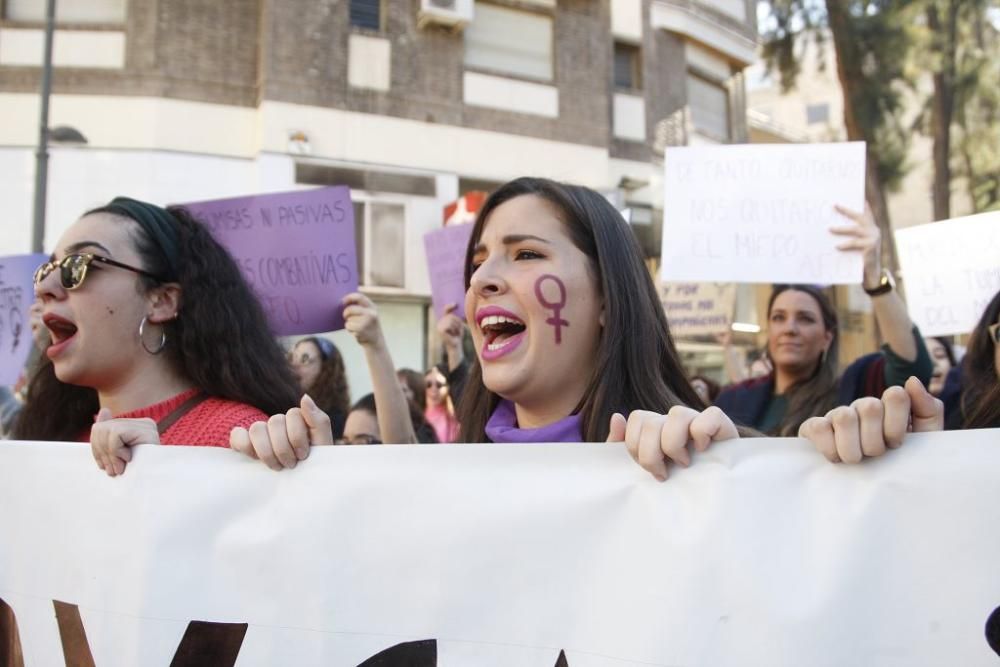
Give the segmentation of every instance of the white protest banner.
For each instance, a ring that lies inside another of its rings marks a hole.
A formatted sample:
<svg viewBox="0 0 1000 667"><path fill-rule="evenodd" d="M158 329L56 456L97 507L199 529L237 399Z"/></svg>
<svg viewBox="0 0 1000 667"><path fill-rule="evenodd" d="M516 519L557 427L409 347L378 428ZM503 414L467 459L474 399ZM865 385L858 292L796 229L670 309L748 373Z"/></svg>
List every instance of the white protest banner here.
<svg viewBox="0 0 1000 667"><path fill-rule="evenodd" d="M702 335L712 335L729 331L731 327L736 297L736 285L732 283L667 283L660 285L660 297L672 336L679 337Z"/></svg>
<svg viewBox="0 0 1000 667"><path fill-rule="evenodd" d="M111 479L97 469L86 444L0 442L0 596L14 618L25 665L93 664L101 667L204 664L196 656L213 655L212 665L352 666L367 665L422 667L607 667L690 666L997 665L983 633L987 618L1000 602L1000 430L910 435L901 449L858 466L832 465L802 440L758 439L718 443L660 484L632 462L621 444L403 446L315 448L295 469L276 473L227 449L139 446L123 477Z"/></svg>
<svg viewBox="0 0 1000 667"><path fill-rule="evenodd" d="M907 304L910 315L925 337L969 333L981 317L987 304L1000 289L1000 211L932 223L898 230L895 234L900 264L905 284Z"/></svg>
<svg viewBox="0 0 1000 667"><path fill-rule="evenodd" d="M748 283L787 282L833 284L861 283L862 277L861 253L837 251L836 246L845 240L829 232L829 228L851 223L833 209L836 204L858 212L864 209L865 143L852 143L769 145L734 145L667 148L664 158L665 166L661 277L663 281L737 282Z"/></svg>

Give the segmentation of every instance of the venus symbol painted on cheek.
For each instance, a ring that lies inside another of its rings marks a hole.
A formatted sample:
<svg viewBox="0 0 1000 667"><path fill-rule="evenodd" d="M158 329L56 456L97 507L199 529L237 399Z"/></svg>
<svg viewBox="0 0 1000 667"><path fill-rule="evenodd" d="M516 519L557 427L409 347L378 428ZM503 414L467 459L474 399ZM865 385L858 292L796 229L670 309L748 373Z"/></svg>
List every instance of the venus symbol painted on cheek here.
<svg viewBox="0 0 1000 667"><path fill-rule="evenodd" d="M561 345L561 327L570 325L568 321L561 318L560 313L565 306L567 297L566 288L562 280L557 276L550 274L544 274L537 279L534 288L536 297L542 306L553 311L553 316L545 320L555 328L555 342ZM547 282L553 283L558 293L558 297L552 300L547 300L545 295L546 290L551 297L556 293L552 288L545 290L543 285Z"/></svg>

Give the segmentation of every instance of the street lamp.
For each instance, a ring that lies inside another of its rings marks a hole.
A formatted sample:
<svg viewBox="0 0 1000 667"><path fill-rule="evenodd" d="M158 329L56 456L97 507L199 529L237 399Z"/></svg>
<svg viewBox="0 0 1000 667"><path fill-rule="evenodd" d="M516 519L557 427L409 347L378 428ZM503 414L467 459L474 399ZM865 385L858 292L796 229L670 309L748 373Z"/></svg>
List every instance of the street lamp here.
<svg viewBox="0 0 1000 667"><path fill-rule="evenodd" d="M48 133L48 139L50 144L57 144L69 146L80 146L88 144L87 138L77 129L71 126L60 125L50 129Z"/></svg>
<svg viewBox="0 0 1000 667"><path fill-rule="evenodd" d="M49 135L48 119L49 111L49 100L51 88L52 60L55 7L55 0L47 0L43 63L41 89L39 135L36 153L36 172L32 242L32 252L37 253L42 252L44 237Z"/></svg>

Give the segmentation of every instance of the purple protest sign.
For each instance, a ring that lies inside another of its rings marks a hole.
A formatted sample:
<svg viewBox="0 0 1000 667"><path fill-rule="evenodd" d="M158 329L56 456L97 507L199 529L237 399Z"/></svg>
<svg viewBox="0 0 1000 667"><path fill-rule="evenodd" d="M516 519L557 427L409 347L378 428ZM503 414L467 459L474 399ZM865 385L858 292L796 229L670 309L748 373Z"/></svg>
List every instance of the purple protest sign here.
<svg viewBox="0 0 1000 667"><path fill-rule="evenodd" d="M450 304L457 304L456 314L464 319L464 305L465 299L464 270L467 249L473 226L467 223L444 227L424 235L424 241L428 268L431 285L433 306L438 320L443 316L445 308Z"/></svg>
<svg viewBox="0 0 1000 667"><path fill-rule="evenodd" d="M344 186L323 188L183 204L196 218L205 224L234 257L246 278L260 298L275 333L282 335L319 333L344 328L341 299L358 288L358 278L353 213L349 189Z"/></svg>
<svg viewBox="0 0 1000 667"><path fill-rule="evenodd" d="M13 385L18 381L33 345L33 340L29 323L29 309L34 301L33 274L40 264L49 258L41 253L0 257L0 384Z"/></svg>

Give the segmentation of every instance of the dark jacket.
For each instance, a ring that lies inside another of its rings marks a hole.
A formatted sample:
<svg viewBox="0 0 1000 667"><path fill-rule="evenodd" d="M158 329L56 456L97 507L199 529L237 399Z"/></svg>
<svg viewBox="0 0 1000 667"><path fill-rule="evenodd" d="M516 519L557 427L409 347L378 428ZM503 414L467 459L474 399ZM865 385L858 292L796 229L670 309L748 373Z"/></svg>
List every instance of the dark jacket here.
<svg viewBox="0 0 1000 667"><path fill-rule="evenodd" d="M962 366L958 365L950 369L946 377L939 399L944 403L945 413L945 430L957 430L962 428L963 419L961 405L963 379L962 374Z"/></svg>
<svg viewBox="0 0 1000 667"><path fill-rule="evenodd" d="M862 356L851 363L838 381L837 394L837 406L849 405L856 399L869 396L879 398L889 386L903 384L910 375L916 376L926 386L932 374L933 364L919 330L914 325L912 332L917 350L917 357L911 362L901 358L887 345L883 345L881 351ZM774 380L772 375L746 381L724 388L714 404L719 407L737 424L759 429L774 392Z"/></svg>
<svg viewBox="0 0 1000 667"><path fill-rule="evenodd" d="M735 423L757 429L763 418L774 391L774 376L770 375L752 379L724 388L716 400L715 405L722 409ZM884 367L885 359L882 353L874 353L857 358L845 371L838 383L838 405L848 405L859 397L870 396L880 397L886 388Z"/></svg>

